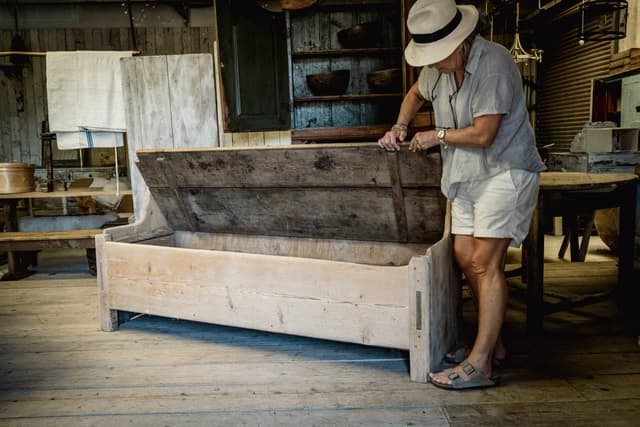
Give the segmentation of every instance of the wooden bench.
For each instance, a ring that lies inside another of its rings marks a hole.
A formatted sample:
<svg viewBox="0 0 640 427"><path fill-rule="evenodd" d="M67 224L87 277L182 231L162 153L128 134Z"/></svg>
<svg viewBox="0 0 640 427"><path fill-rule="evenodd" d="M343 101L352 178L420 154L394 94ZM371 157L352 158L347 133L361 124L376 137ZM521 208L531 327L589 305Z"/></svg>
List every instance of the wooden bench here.
<svg viewBox="0 0 640 427"><path fill-rule="evenodd" d="M8 271L0 280L17 280L33 273L26 268L30 265L34 265L36 259L33 251L45 249L74 248L95 248L95 236L102 233L103 229L86 229L84 230L52 231L44 232L6 232L0 233L0 251L6 251L8 254Z"/></svg>
<svg viewBox="0 0 640 427"><path fill-rule="evenodd" d="M410 353L410 376L414 381L427 382L427 372L439 369L444 353L456 343L458 327L459 278L452 261L452 240L448 232L446 202L440 191L441 159L438 151L411 153L405 143L401 151L388 153L374 144L310 144L263 148L227 149L137 150L138 167L150 191L137 222L109 229L96 237L100 318L102 330L112 331L118 328L119 312L144 313L203 322L406 350Z"/></svg>

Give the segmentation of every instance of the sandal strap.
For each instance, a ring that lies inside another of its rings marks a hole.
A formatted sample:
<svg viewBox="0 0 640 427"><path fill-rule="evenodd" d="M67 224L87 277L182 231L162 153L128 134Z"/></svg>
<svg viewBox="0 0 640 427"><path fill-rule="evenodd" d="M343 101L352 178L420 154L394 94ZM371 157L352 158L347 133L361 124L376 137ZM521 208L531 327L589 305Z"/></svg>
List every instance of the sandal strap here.
<svg viewBox="0 0 640 427"><path fill-rule="evenodd" d="M468 376L472 376L474 372L477 372L476 368L472 365L469 363L467 359L465 359L460 365L464 373Z"/></svg>
<svg viewBox="0 0 640 427"><path fill-rule="evenodd" d="M443 372L446 374L449 379L454 380L457 378L459 378L459 375L455 372L453 368L448 368L450 369L445 369Z"/></svg>

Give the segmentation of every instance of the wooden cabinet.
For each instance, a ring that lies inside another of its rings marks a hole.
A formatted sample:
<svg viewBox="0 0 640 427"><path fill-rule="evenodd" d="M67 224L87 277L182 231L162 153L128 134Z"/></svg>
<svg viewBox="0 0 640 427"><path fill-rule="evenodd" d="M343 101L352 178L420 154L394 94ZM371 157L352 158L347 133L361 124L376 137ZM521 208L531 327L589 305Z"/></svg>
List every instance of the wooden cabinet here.
<svg viewBox="0 0 640 427"><path fill-rule="evenodd" d="M389 93L374 93L367 84L367 73L377 70L402 67L402 25L401 0L379 0L354 2L320 1L314 7L289 13L288 27L289 31L292 93L292 127L295 136L297 130L304 131L308 137L308 129L325 128L360 128L395 123L402 97L402 90ZM350 80L344 95L316 96L309 90L306 79L307 75L339 70L350 69ZM354 49L344 48L338 39L338 31L369 22L381 22L382 32L379 42L375 45Z"/></svg>
<svg viewBox="0 0 640 427"><path fill-rule="evenodd" d="M621 110L620 127L637 127L640 122L640 73L636 74L622 79Z"/></svg>
<svg viewBox="0 0 640 427"><path fill-rule="evenodd" d="M259 6L257 2L248 0L216 0L216 12L220 49L224 101L226 105L225 130L236 132L245 131L274 130L284 130L290 128L288 59L287 54L284 13L270 13Z"/></svg>

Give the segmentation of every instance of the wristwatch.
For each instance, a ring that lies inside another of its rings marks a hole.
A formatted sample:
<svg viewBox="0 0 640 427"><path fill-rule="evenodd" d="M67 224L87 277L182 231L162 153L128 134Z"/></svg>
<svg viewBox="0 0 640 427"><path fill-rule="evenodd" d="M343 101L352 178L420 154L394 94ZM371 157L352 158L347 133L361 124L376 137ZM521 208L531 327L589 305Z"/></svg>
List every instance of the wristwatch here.
<svg viewBox="0 0 640 427"><path fill-rule="evenodd" d="M445 139L446 133L446 129L439 129L437 133L437 137L441 145L446 145Z"/></svg>

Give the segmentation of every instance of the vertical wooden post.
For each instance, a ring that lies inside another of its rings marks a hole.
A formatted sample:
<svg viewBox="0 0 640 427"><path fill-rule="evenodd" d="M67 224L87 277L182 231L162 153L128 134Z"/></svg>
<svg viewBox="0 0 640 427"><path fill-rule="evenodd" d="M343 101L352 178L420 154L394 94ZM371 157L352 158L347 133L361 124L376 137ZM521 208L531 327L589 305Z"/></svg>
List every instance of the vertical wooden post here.
<svg viewBox="0 0 640 427"><path fill-rule="evenodd" d="M428 373L440 370L445 354L458 342L461 319L458 315L458 309L460 302L460 275L454 265L452 249L453 241L448 233L441 240L429 248L426 256L412 258L409 264L408 277L409 305L409 340L411 380L421 382L427 382Z"/></svg>
<svg viewBox="0 0 640 427"><path fill-rule="evenodd" d="M429 326L427 309L428 305L427 293L429 290L429 273L430 265L429 258L425 256L411 258L408 268L409 316L409 342L410 364L410 376L412 381L421 382L427 382L427 376L430 367L429 352Z"/></svg>
<svg viewBox="0 0 640 427"><path fill-rule="evenodd" d="M544 262L544 229L543 225L544 211L544 197L543 188L539 189L537 206L534 210L530 226L529 234L526 241L527 248L526 252L527 300L527 316L526 321L528 333L533 335L541 333L543 329L543 311L544 307L543 292Z"/></svg>
<svg viewBox="0 0 640 427"><path fill-rule="evenodd" d="M637 303L640 292L638 289L638 284L634 279L634 254L636 222L636 199L637 195L636 182L622 184L618 192L620 206L619 229L618 268L618 281L617 298L620 307L627 312L632 313Z"/></svg>
<svg viewBox="0 0 640 427"><path fill-rule="evenodd" d="M108 302L108 282L107 265L104 253L104 248L106 241L111 239L109 235L103 234L95 235L97 277L98 295L98 304L101 329L104 331L114 331L118 329L118 310L110 310Z"/></svg>

